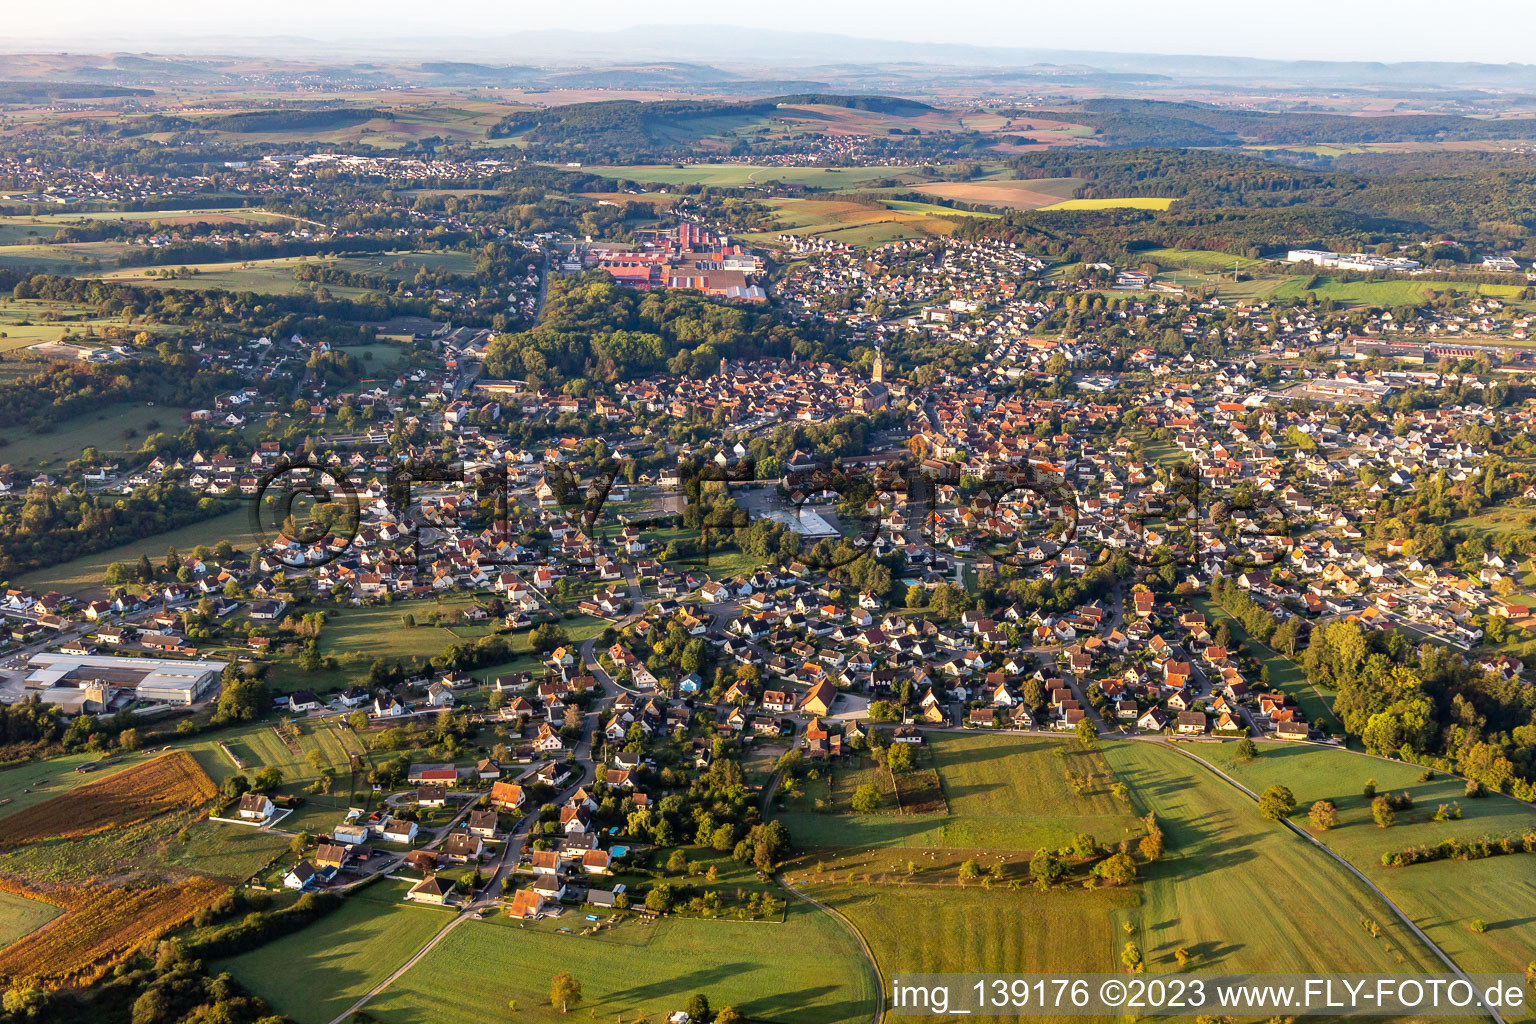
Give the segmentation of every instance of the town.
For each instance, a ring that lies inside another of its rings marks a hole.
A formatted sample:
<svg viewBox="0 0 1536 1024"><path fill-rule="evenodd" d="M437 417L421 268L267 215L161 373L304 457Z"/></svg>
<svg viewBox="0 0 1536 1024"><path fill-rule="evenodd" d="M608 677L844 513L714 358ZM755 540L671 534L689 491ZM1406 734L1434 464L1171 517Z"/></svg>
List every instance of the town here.
<svg viewBox="0 0 1536 1024"><path fill-rule="evenodd" d="M1536 240L1528 238L1524 121L1489 99L1476 116L1242 108L1225 80L1182 71L1200 102L1070 92L1057 80L992 93L946 70L895 95L779 89L783 74L724 90L638 87L655 69L550 71L394 61L264 65L205 80L203 62L50 97L0 95L0 688L0 1020L342 1024L595 1016L676 1024L881 1021L893 975L966 971L1496 973L1526 977L1536 766ZM74 57L37 52L37 66L91 78ZM1249 913L1256 893L1286 913ZM294 88L335 91L296 106Z"/></svg>

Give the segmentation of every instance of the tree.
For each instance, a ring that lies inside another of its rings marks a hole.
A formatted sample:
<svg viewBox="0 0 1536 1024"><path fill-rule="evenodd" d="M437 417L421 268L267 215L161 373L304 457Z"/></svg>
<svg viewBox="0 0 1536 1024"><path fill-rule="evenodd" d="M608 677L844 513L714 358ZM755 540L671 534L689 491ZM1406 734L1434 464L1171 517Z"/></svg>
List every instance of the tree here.
<svg viewBox="0 0 1536 1024"><path fill-rule="evenodd" d="M1076 734L1079 741L1087 748L1092 749L1097 747L1099 737L1097 727L1085 716L1076 726Z"/></svg>
<svg viewBox="0 0 1536 1024"><path fill-rule="evenodd" d="M912 584L907 589L905 596L905 603L908 608L918 608L923 606L927 600L927 591L925 587L920 584Z"/></svg>
<svg viewBox="0 0 1536 1024"><path fill-rule="evenodd" d="M1046 886L1060 879L1065 872L1064 866L1057 855L1049 849L1042 848L1037 850L1031 859L1029 867L1030 872L1039 885Z"/></svg>
<svg viewBox="0 0 1536 1024"><path fill-rule="evenodd" d="M301 831L294 836L290 843L289 850L295 856L301 856L309 844L310 838L309 834L305 831Z"/></svg>
<svg viewBox="0 0 1536 1024"><path fill-rule="evenodd" d="M656 913L667 913L673 906L673 892L670 884L663 882L658 882L651 887L647 894L645 904L648 909Z"/></svg>
<svg viewBox="0 0 1536 1024"><path fill-rule="evenodd" d="M550 997L551 1005L559 1008L562 1013L568 1012L569 1007L580 1003L582 999L582 991L580 983L573 978L568 972L559 972L551 981Z"/></svg>
<svg viewBox="0 0 1536 1024"><path fill-rule="evenodd" d="M1396 812L1388 798L1384 796L1377 796L1372 801L1372 813L1373 819L1378 826L1382 828L1390 827L1395 820Z"/></svg>
<svg viewBox="0 0 1536 1024"><path fill-rule="evenodd" d="M738 1010L733 1006L726 1006L719 1011L715 1018L714 1024L747 1024L747 1018Z"/></svg>
<svg viewBox="0 0 1536 1024"><path fill-rule="evenodd" d="M1297 802L1293 794L1286 786L1276 784L1269 787L1260 795L1259 804L1260 813L1269 821L1282 821L1297 807Z"/></svg>
<svg viewBox="0 0 1536 1024"><path fill-rule="evenodd" d="M1238 760L1245 763L1255 760L1259 755L1259 751L1252 739L1244 738L1238 742L1235 749L1235 753Z"/></svg>
<svg viewBox="0 0 1536 1024"><path fill-rule="evenodd" d="M1362 794L1366 800L1373 800L1376 796L1376 788L1377 784L1375 778L1370 778L1365 783L1362 790Z"/></svg>
<svg viewBox="0 0 1536 1024"><path fill-rule="evenodd" d="M121 731L118 736L118 746L125 751L135 751L141 748L142 740L137 728L128 728Z"/></svg>
<svg viewBox="0 0 1536 1024"><path fill-rule="evenodd" d="M704 993L694 993L689 999L685 1008L691 1023L696 1020L702 1024L709 1024L712 1018L708 998Z"/></svg>
<svg viewBox="0 0 1536 1024"><path fill-rule="evenodd" d="M887 768L894 774L904 774L913 770L916 766L915 757L910 744L902 743L894 743L887 749L886 758Z"/></svg>
<svg viewBox="0 0 1536 1024"><path fill-rule="evenodd" d="M1309 810L1309 821L1312 827L1320 831L1326 831L1337 826L1339 822L1339 817L1336 807L1331 801L1319 800L1314 803Z"/></svg>
<svg viewBox="0 0 1536 1024"><path fill-rule="evenodd" d="M873 784L865 783L857 788L851 802L852 810L861 813L873 813L879 809L881 800L879 791Z"/></svg>
<svg viewBox="0 0 1536 1024"><path fill-rule="evenodd" d="M974 859L966 859L960 866L958 874L959 880L963 883L979 877L981 873L979 865Z"/></svg>
<svg viewBox="0 0 1536 1024"><path fill-rule="evenodd" d="M1121 960L1125 966L1135 972L1140 973L1144 970L1144 962L1143 955L1138 945L1133 941L1127 941L1122 951Z"/></svg>
<svg viewBox="0 0 1536 1024"><path fill-rule="evenodd" d="M266 767L256 774L251 785L253 791L260 793L269 792L283 785L284 775L280 768L272 767Z"/></svg>
<svg viewBox="0 0 1536 1024"><path fill-rule="evenodd" d="M667 871L672 874L686 874L689 869L689 862L685 851L679 848L673 851L667 862Z"/></svg>
<svg viewBox="0 0 1536 1024"><path fill-rule="evenodd" d="M1115 885L1127 885L1135 880L1137 873L1136 864L1128 854L1121 852L1116 852L1094 866L1093 875Z"/></svg>
<svg viewBox="0 0 1536 1024"><path fill-rule="evenodd" d="M1184 947L1179 947L1175 952L1175 959L1181 968L1187 968L1194 959L1194 954L1188 949Z"/></svg>

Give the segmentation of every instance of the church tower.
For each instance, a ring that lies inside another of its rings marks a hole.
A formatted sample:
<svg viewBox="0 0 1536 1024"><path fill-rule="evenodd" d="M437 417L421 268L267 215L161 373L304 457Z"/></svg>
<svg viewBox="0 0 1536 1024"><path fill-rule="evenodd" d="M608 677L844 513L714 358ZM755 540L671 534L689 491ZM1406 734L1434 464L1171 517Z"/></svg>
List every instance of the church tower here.
<svg viewBox="0 0 1536 1024"><path fill-rule="evenodd" d="M871 375L873 383L883 383L885 368L883 354L877 347L872 366Z"/></svg>

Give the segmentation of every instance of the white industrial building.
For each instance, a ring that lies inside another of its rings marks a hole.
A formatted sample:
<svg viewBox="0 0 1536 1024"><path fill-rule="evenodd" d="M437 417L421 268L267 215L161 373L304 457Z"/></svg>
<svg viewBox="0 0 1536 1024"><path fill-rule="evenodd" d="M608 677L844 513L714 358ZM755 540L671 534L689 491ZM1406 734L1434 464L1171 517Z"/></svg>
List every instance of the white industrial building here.
<svg viewBox="0 0 1536 1024"><path fill-rule="evenodd" d="M26 678L25 689L38 693L42 700L70 711L101 711L113 709L114 702L146 701L187 706L200 699L217 681L228 662L207 660L183 661L142 657L79 655L45 653L32 656L33 671Z"/></svg>

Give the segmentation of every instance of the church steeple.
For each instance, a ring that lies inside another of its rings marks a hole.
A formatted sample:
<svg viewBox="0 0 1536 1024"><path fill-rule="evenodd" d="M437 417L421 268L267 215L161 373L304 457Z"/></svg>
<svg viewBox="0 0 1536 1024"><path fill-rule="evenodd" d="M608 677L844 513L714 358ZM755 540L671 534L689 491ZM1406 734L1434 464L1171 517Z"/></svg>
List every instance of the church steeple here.
<svg viewBox="0 0 1536 1024"><path fill-rule="evenodd" d="M883 383L885 368L883 354L877 346L871 370L871 378L874 383Z"/></svg>

